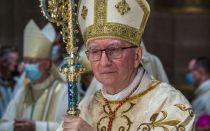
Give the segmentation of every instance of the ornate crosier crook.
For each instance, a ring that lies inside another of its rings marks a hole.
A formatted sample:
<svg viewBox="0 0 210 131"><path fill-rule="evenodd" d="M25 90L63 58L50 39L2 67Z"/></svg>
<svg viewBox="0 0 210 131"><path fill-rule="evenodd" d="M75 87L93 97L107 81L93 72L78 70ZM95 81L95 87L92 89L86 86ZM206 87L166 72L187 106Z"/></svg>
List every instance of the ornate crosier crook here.
<svg viewBox="0 0 210 131"><path fill-rule="evenodd" d="M76 5L74 0L40 0L41 5L39 6L42 8L42 12L44 15L50 22L55 23L59 26L63 28L61 32L63 36L63 40L66 44L67 56L66 55L65 59L67 62L67 64L63 65L60 69L61 72L65 74L68 80L68 107L67 114L70 115L79 115L78 102L78 94L77 83L77 79L80 73L84 72L85 70L81 64L79 64L78 59L78 52L77 54L78 47L76 47L76 43L78 42L78 39L76 39L76 35L79 31L76 29L77 21Z"/></svg>

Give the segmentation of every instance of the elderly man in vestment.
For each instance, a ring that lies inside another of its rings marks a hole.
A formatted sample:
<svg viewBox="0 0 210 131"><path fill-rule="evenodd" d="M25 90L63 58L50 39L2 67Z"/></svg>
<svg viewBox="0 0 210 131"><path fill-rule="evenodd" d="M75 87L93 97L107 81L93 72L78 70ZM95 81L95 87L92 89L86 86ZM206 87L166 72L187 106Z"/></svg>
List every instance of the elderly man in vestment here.
<svg viewBox="0 0 210 131"><path fill-rule="evenodd" d="M54 34L53 36L54 29L50 23L45 27L42 32L32 19L27 25L24 32L24 71L29 82L24 81L23 86L18 92L14 99L10 103L7 109L0 122L0 130L3 131L54 131L59 126L59 122L61 122L67 108L67 103L62 101L67 101L67 92L65 91L66 85L59 79L57 71L53 70L56 68L52 68L52 63L50 57L50 53Z"/></svg>
<svg viewBox="0 0 210 131"><path fill-rule="evenodd" d="M16 48L9 46L2 46L0 49L0 86L0 118L1 118L3 114L6 109L6 108L10 101L13 97L13 93L15 89L15 86L19 78L20 73L18 69L19 63L18 64L19 55L18 50L17 52Z"/></svg>
<svg viewBox="0 0 210 131"><path fill-rule="evenodd" d="M147 73L140 63L142 57L143 51L139 44L149 15L150 9L146 0L81 0L78 13L78 19L80 27L87 49L86 53L91 65L95 78L102 84L103 88L90 96L85 98L79 105L81 111L80 116L65 116L63 122L57 130L72 131L138 131L177 131L193 131L194 115L190 104L182 94L174 88L168 84L154 79Z"/></svg>

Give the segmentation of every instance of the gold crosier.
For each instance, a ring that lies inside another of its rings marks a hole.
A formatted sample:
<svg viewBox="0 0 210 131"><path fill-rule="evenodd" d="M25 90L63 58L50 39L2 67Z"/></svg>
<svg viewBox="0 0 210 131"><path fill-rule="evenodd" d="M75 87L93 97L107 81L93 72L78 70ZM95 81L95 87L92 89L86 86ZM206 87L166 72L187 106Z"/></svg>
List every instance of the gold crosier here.
<svg viewBox="0 0 210 131"><path fill-rule="evenodd" d="M66 44L67 55L66 55L65 59L68 63L64 65L58 70L66 75L66 76L68 80L68 107L67 114L70 115L79 115L78 102L78 94L77 83L77 79L80 73L84 73L85 69L78 61L79 58L78 53L78 47L76 47L76 43L78 42L78 39L76 39L76 34L80 32L78 30L76 27L77 23L77 16L76 9L77 5L74 0L40 0L40 6L42 10L43 15L51 22L56 24L62 28L61 34L63 35L63 40Z"/></svg>

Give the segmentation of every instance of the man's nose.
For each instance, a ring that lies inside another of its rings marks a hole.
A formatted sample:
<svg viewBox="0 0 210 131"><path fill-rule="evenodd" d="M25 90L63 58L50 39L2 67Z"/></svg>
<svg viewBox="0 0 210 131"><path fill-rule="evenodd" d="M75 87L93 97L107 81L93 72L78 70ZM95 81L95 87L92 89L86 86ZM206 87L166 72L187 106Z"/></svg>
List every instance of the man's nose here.
<svg viewBox="0 0 210 131"><path fill-rule="evenodd" d="M111 61L109 57L108 58L108 53L105 52L107 51L102 51L101 59L100 62L102 66L110 66L111 65Z"/></svg>

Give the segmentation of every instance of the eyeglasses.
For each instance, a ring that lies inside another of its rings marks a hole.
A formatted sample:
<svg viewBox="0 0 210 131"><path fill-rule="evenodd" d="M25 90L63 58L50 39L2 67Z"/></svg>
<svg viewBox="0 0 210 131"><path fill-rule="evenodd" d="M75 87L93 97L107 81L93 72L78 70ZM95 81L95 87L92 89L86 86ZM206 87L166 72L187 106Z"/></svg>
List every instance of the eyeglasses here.
<svg viewBox="0 0 210 131"><path fill-rule="evenodd" d="M113 47L105 49L89 49L89 50L85 52L89 60L94 62L95 61L99 61L101 59L102 53L104 50L106 55L109 59L119 59L123 56L122 55L123 50L132 48L136 48L139 46L130 46L128 47Z"/></svg>

